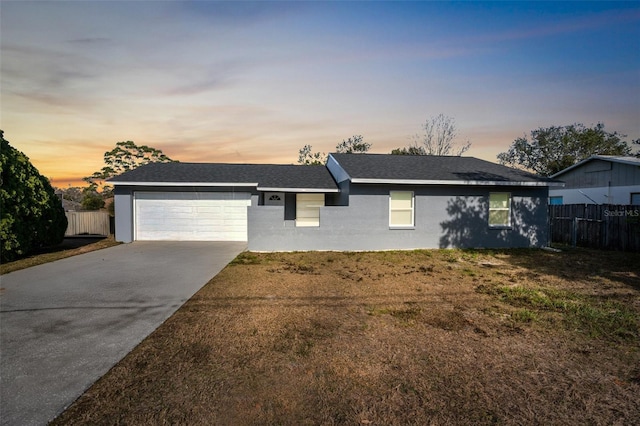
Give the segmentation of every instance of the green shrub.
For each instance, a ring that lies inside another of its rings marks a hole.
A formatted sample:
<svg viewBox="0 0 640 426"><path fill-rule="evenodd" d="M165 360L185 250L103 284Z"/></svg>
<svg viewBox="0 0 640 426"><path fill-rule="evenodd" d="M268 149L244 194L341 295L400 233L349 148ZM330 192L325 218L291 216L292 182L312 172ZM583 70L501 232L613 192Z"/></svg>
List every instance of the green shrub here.
<svg viewBox="0 0 640 426"><path fill-rule="evenodd" d="M92 211L99 210L105 206L105 202L101 196L97 194L86 194L82 201L81 205L84 210L90 210Z"/></svg>
<svg viewBox="0 0 640 426"><path fill-rule="evenodd" d="M0 130L0 171L1 175L0 188L0 243L1 259L4 263L27 255L35 249L60 243L64 237L67 225L67 220L60 199L55 195L54 190L46 178L42 176L23 153L10 146L8 141L4 139L2 130Z"/></svg>

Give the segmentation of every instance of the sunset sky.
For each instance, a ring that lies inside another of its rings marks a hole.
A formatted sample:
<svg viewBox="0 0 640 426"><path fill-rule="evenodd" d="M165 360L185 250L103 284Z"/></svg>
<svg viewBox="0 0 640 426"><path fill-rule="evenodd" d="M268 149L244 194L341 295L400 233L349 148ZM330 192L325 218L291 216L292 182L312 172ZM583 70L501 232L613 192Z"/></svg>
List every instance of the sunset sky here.
<svg viewBox="0 0 640 426"><path fill-rule="evenodd" d="M33 164L59 188L72 184L102 167L102 155L119 141L128 140L162 149L171 158L185 162L296 163L299 148L308 143L317 151L331 152L340 141L357 134L373 145L371 152L388 153L394 148L408 145L426 119L441 113L456 118L461 140L473 143L467 154L492 161L516 139L535 128L579 122L589 126L604 121L607 130L628 134L627 141L640 137L640 2L495 2L272 2L82 1L0 2L1 80L0 127L9 143L29 156Z"/></svg>

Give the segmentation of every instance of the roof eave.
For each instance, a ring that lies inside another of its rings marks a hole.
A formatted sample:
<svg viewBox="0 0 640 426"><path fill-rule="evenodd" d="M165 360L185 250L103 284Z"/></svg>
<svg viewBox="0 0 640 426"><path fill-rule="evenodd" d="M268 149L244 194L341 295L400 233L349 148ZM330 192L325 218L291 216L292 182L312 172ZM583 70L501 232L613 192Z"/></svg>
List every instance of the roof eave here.
<svg viewBox="0 0 640 426"><path fill-rule="evenodd" d="M606 161L616 163L628 165L633 166L640 166L640 165L634 161L630 160L626 160L615 156L610 156L594 155L579 162L556 173L550 176L552 178L559 176L579 167L588 162L594 160Z"/></svg>
<svg viewBox="0 0 640 426"><path fill-rule="evenodd" d="M388 184L411 185L454 185L461 186L465 185L488 186L514 186L537 187L564 186L563 182L528 181L490 181L468 180L422 180L400 179L384 179L362 178L355 178L350 180L353 183L376 184Z"/></svg>
<svg viewBox="0 0 640 426"><path fill-rule="evenodd" d="M310 193L337 193L341 191L336 188L302 188L280 187L262 187L258 186L257 190L261 191L270 192L275 192Z"/></svg>
<svg viewBox="0 0 640 426"><path fill-rule="evenodd" d="M209 187L236 187L240 186L247 187L257 187L259 183L241 182L170 182L141 181L107 181L115 186L149 186L172 187L192 186Z"/></svg>

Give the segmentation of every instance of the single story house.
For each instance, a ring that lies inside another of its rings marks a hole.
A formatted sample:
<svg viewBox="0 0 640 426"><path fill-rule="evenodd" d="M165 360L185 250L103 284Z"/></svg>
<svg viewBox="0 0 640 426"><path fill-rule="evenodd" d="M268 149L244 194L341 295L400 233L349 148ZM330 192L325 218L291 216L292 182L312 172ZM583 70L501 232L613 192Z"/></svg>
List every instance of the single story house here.
<svg viewBox="0 0 640 426"><path fill-rule="evenodd" d="M550 204L601 204L640 205L640 158L632 157L595 155L561 171L550 177L556 179L561 179L565 184L565 188L553 188L549 190Z"/></svg>
<svg viewBox="0 0 640 426"><path fill-rule="evenodd" d="M249 251L334 250L377 250L460 247L540 247L548 244L547 205L549 187L562 186L561 182L471 157L437 156L413 156L378 154L329 154L326 166L249 164L152 163L111 178L115 195L116 240L126 242L137 240L222 240L247 241Z"/></svg>

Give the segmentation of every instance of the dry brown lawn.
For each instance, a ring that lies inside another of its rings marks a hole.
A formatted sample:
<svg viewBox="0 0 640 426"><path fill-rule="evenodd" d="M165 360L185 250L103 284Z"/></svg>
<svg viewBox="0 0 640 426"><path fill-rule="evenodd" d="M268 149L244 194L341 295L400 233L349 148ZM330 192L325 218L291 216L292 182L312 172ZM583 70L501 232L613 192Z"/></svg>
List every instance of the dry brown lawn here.
<svg viewBox="0 0 640 426"><path fill-rule="evenodd" d="M364 424L368 425L415 424L638 424L640 417L640 255L574 249L559 253L536 250L484 251L435 250L414 252L242 254L60 416L53 424L200 424L247 425Z"/></svg>

